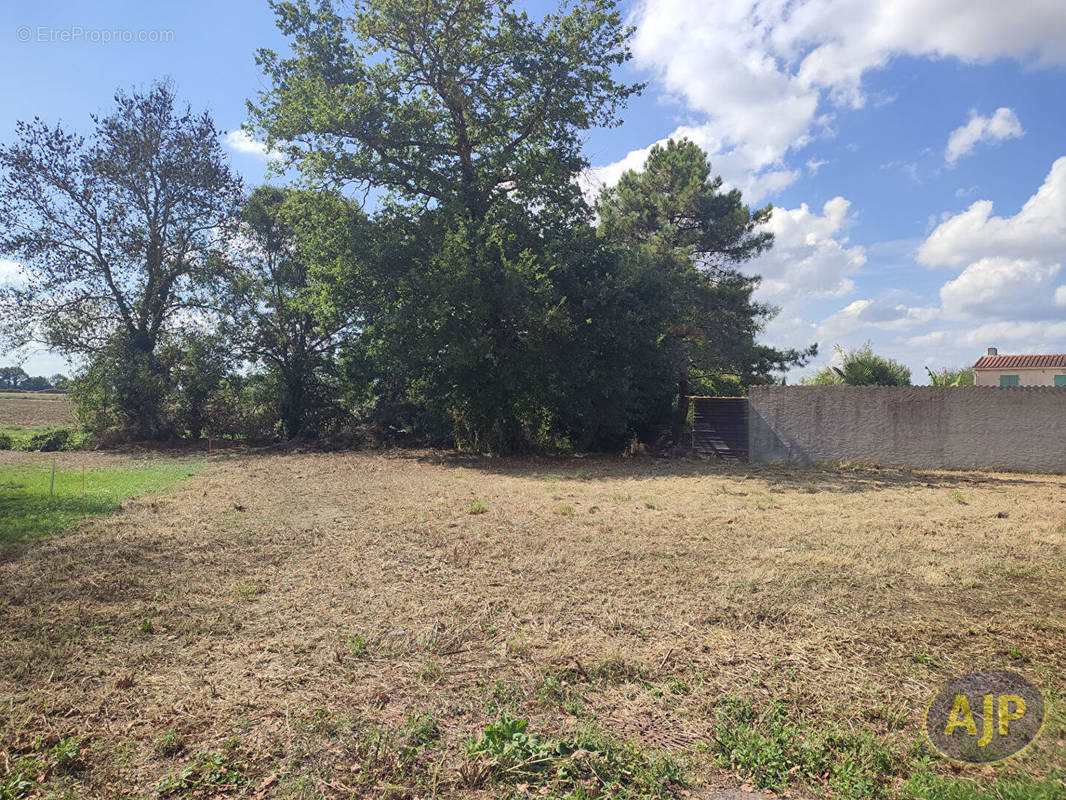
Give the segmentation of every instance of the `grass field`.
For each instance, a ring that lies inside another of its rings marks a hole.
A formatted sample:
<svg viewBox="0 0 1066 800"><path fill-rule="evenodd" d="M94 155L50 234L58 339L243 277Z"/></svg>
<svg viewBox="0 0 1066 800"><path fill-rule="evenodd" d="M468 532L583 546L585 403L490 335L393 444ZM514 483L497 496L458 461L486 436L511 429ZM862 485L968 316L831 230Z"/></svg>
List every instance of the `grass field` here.
<svg viewBox="0 0 1066 800"><path fill-rule="evenodd" d="M0 796L153 797L713 797L713 787L767 788L796 797L1056 798L1065 796L1066 478L863 468L757 468L652 460L472 460L426 452L411 454L246 454L213 458L204 471L160 494L123 502L122 511L20 550L0 563L0 769ZM1010 668L1040 685L1052 708L1038 745L1007 767L962 771L930 755L919 735L925 704L951 677L982 668ZM78 452L93 468L123 465L125 456Z"/></svg>
<svg viewBox="0 0 1066 800"><path fill-rule="evenodd" d="M31 463L0 467L0 548L9 547L29 538L49 534L67 527L84 518L114 513L126 498L149 491L158 490L193 474L201 468L202 462L150 461L124 467L89 468L84 471L65 468L72 460L64 454L56 459L57 467L53 478L52 459L39 456Z"/></svg>

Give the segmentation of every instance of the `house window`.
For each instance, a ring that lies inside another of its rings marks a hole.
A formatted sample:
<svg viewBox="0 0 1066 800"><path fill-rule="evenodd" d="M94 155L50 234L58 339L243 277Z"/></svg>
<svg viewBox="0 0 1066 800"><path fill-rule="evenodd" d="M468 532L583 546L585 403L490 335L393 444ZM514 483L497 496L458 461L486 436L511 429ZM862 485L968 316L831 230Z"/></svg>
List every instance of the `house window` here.
<svg viewBox="0 0 1066 800"><path fill-rule="evenodd" d="M1019 375L1000 375L1000 387L1019 387Z"/></svg>
<svg viewBox="0 0 1066 800"><path fill-rule="evenodd" d="M1066 387L1066 375L1054 375L1054 386L1059 387Z"/></svg>

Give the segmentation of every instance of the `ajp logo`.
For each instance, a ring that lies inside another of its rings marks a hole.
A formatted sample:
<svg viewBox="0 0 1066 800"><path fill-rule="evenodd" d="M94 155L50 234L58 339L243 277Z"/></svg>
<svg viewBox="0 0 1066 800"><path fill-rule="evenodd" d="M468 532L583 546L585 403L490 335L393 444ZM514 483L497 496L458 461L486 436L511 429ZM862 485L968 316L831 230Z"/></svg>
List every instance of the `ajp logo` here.
<svg viewBox="0 0 1066 800"><path fill-rule="evenodd" d="M986 765L999 763L1020 754L1036 740L1045 724L1046 708L1042 695L1034 685L1015 673L999 670L986 670L968 674L953 680L934 698L927 709L923 726L927 740L937 753L956 764L969 765Z"/></svg>

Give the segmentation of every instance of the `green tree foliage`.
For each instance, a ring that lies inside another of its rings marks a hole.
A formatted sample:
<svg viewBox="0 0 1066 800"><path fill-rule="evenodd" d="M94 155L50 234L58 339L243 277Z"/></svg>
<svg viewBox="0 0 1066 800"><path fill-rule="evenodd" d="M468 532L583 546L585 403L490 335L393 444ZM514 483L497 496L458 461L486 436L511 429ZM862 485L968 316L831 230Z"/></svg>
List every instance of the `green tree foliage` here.
<svg viewBox="0 0 1066 800"><path fill-rule="evenodd" d="M945 367L935 372L926 366L926 370L931 386L950 387L973 386L975 381L972 367L954 368Z"/></svg>
<svg viewBox="0 0 1066 800"><path fill-rule="evenodd" d="M51 385L46 377L40 376L32 376L22 382L20 388L25 391L44 391L50 389Z"/></svg>
<svg viewBox="0 0 1066 800"><path fill-rule="evenodd" d="M673 435L678 440L687 417L692 372L734 376L741 387L770 381L772 372L803 364L818 351L815 344L803 350L779 350L755 343L755 336L777 310L752 299L760 278L742 273L737 267L772 246L772 234L761 229L772 211L769 206L751 213L738 190L722 191L722 178L713 176L705 153L694 142L670 140L665 146L653 145L642 171L625 172L616 185L603 190L597 204L601 235L627 259L635 259L646 273L649 291L660 294L657 323L648 329L658 343L663 362L677 380Z"/></svg>
<svg viewBox="0 0 1066 800"><path fill-rule="evenodd" d="M169 401L176 431L194 438L215 434L218 430L220 395L231 364L229 344L221 335L193 331L179 340L179 346L166 347L162 358L167 365L170 378L170 394Z"/></svg>
<svg viewBox="0 0 1066 800"><path fill-rule="evenodd" d="M572 177L587 166L580 145L580 133L593 127L614 125L626 98L639 88L616 83L611 70L629 59L628 35L613 0L590 0L538 21L513 8L510 0L431 0L413 5L405 0L359 0L350 18L339 16L329 2L313 6L306 0L272 3L280 30L291 39L293 57L284 59L271 50L260 50L256 59L274 85L249 107L252 123L310 179L383 188L418 206L459 204L474 221L482 220L497 201L566 208L580 199Z"/></svg>
<svg viewBox="0 0 1066 800"><path fill-rule="evenodd" d="M377 218L381 256L375 274L377 315L368 319L358 351L348 361L373 375L372 390L383 404L414 400L448 422L457 441L478 448L512 452L581 426L580 440L591 443L589 410L590 373L575 374L571 361L588 346L577 337L598 321L576 307L585 301L564 288L594 294L591 275L604 272L604 263L576 259L594 243L586 222L587 209L574 178L587 165L579 145L582 130L617 123L617 111L637 87L616 83L610 71L629 57L625 28L612 0L595 0L537 21L505 2L432 0L417 7L397 0L359 2L351 19L342 19L329 6L277 3L279 26L294 41L292 59L261 50L258 60L274 84L251 108L252 122L311 180L383 188L389 196ZM576 395L578 409L564 408Z"/></svg>
<svg viewBox="0 0 1066 800"><path fill-rule="evenodd" d="M338 353L364 322L365 302L360 272L368 225L363 213L339 194L261 186L252 193L241 212L242 244L229 272L230 278L222 305L224 309L223 330L241 359L266 369L265 379L275 387L281 434L288 439L320 433L329 418L337 413Z"/></svg>
<svg viewBox="0 0 1066 800"><path fill-rule="evenodd" d="M238 206L241 186L227 166L211 116L178 107L171 85L159 82L146 91L115 94L116 109L109 116L93 117L94 129L89 140L38 120L18 123L15 143L0 149L0 254L24 265L26 282L0 288L1 334L9 348L38 338L54 349L88 358L96 378L107 379L115 422L145 438L171 433L162 403L170 382L157 353L158 346L187 327L190 315L203 308L216 278L212 257Z"/></svg>
<svg viewBox="0 0 1066 800"><path fill-rule="evenodd" d="M855 386L870 385L893 386L911 386L911 376L909 368L894 360L877 355L873 352L871 344L868 342L861 347L848 351L838 345L836 349L841 358L841 366L827 366L811 379L802 382L806 385L846 385Z"/></svg>

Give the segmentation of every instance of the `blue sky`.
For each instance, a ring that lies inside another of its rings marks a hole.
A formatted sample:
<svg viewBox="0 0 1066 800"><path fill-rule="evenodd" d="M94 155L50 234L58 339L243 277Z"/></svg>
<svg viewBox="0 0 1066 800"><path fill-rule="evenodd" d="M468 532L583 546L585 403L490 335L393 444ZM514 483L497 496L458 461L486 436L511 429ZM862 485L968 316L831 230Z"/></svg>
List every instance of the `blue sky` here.
<svg viewBox="0 0 1066 800"><path fill-rule="evenodd" d="M623 168L641 165L647 147L672 135L688 135L709 151L713 168L755 204L774 203L775 249L747 268L765 277L760 296L782 308L763 336L772 344L801 347L817 340L827 363L837 343L850 348L871 339L875 350L904 361L922 383L925 366L969 365L990 345L1004 352L1066 352L1066 162L1055 162L1066 155L1066 4L983 0L714 0L644 0L623 5L636 31L633 60L623 76L650 82L644 95L632 103L621 128L589 132L590 186L613 181ZM37 116L86 131L89 113L108 110L114 90L169 76L193 107L210 109L220 129L235 131L245 119L245 101L264 85L253 59L256 47L286 48L263 0L159 4L114 1L93 3L41 2L0 8L0 139L10 140L16 120ZM262 180L267 162L253 141L227 145L234 165L252 185ZM31 374L67 369L59 355L35 352L23 364ZM17 268L0 261L0 281ZM546 2L527 2L533 13L549 8Z"/></svg>

